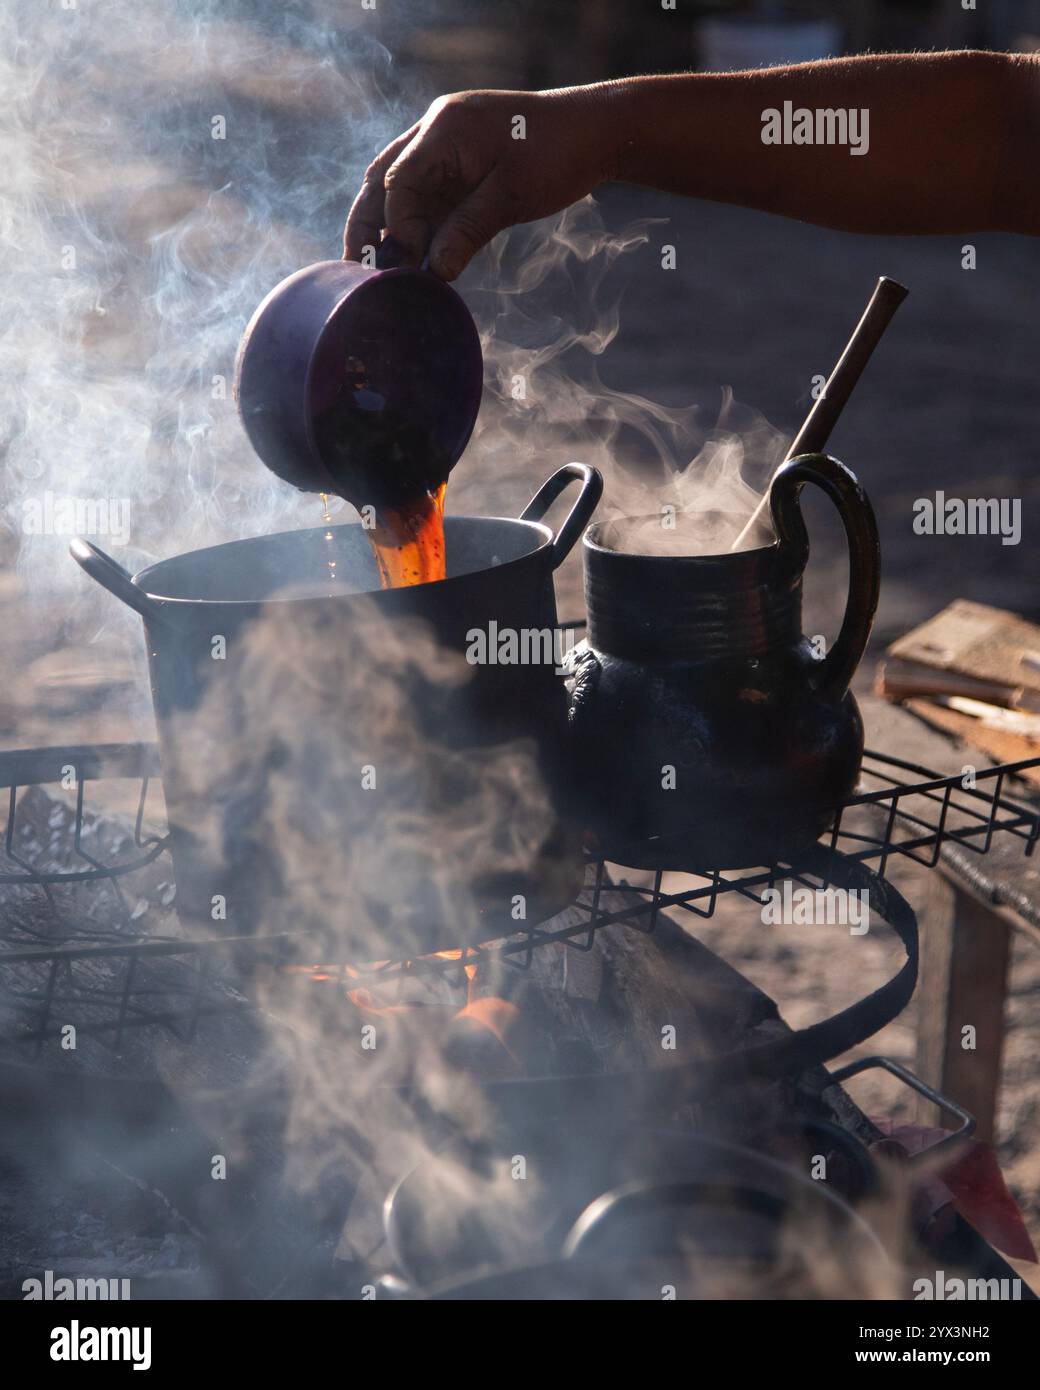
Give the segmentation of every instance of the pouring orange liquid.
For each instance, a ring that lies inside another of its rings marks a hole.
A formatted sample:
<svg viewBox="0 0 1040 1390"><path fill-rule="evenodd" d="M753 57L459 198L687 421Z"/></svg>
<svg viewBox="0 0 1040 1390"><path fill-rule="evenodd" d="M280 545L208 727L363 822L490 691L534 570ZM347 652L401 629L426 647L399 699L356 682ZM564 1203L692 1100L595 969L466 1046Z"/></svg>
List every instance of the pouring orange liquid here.
<svg viewBox="0 0 1040 1390"><path fill-rule="evenodd" d="M329 494L323 492L319 494L321 499L323 510L323 522L328 526L331 522L331 514L329 508ZM335 581L337 577L336 570L336 562L330 551L327 564L330 581ZM334 539L332 531L327 529L325 536L325 541L330 544Z"/></svg>
<svg viewBox="0 0 1040 1390"><path fill-rule="evenodd" d="M447 483L445 481L435 491L397 508L377 511L375 528L368 533L376 559L383 588L403 587L445 578L444 501Z"/></svg>
<svg viewBox="0 0 1040 1390"><path fill-rule="evenodd" d="M443 514L447 477L452 462L429 432L405 419L391 417L378 391L373 388L367 363L355 355L339 357L334 351L315 373L315 392L323 407L315 411L314 430L319 452L338 485L335 491L359 508L374 507L375 525L367 529L383 589L409 586L446 578ZM322 494L324 522L330 522L327 492ZM335 580L335 560L328 560L330 577Z"/></svg>
<svg viewBox="0 0 1040 1390"><path fill-rule="evenodd" d="M392 508L377 510L375 527L367 532L377 563L382 588L387 589L414 585L446 578L446 568L443 514L447 483L443 482L434 492L424 493L417 499ZM330 524L329 495L322 492L323 521ZM327 561L330 581L337 579L335 558ZM332 542L332 532L327 530L325 540Z"/></svg>

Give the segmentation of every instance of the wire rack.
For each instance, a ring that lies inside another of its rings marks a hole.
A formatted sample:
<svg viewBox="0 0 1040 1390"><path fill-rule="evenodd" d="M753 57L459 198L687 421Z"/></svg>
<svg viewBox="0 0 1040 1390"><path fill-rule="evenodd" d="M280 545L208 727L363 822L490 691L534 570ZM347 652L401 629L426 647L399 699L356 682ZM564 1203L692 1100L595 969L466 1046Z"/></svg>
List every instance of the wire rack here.
<svg viewBox="0 0 1040 1390"><path fill-rule="evenodd" d="M149 793L159 774L154 744L55 747L0 754L0 790L8 790L8 818L3 840L6 862L0 862L0 1046L44 1047L69 1025L117 1050L130 1029L159 1026L190 1042L204 1018L250 1007L233 980L243 952L272 960L291 943L298 958L300 938L290 932L279 936L185 939L175 922L166 835L152 824ZM1040 757L974 772L973 783L870 750L864 756L860 790L841 807L823 844L823 869L780 863L738 873L713 872L680 876L649 873L641 883L617 876L603 859L588 860L585 890L567 912L495 942L409 961L321 965L322 974L352 989L363 983L385 986L425 972L462 984L472 967L493 958L518 969L529 968L538 948L556 943L588 952L599 930L619 923L649 934L663 911L677 910L710 919L723 895L737 893L761 906L764 893L782 879L826 890L836 859L870 864L881 880L899 858L934 868L947 845L984 856L999 837L1031 856L1040 837L1040 810L1005 794L1009 780L1026 768L1040 766ZM108 819L91 804L98 784L124 782L137 809L107 836ZM141 911L139 879L164 868L168 878L157 910ZM49 843L41 846L40 811L45 812Z"/></svg>

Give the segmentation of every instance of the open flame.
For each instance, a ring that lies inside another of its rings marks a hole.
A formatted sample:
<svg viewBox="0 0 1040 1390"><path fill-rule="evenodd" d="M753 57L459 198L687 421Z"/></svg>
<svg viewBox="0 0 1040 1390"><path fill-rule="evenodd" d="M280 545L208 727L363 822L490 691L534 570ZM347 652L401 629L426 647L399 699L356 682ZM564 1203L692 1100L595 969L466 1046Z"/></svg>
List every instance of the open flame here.
<svg viewBox="0 0 1040 1390"><path fill-rule="evenodd" d="M448 1052L459 1067L480 1072L524 1074L528 1070L521 1042L525 1021L517 1005L496 995L478 993L479 964L472 961L465 963L462 970L466 983L466 1002L446 1016L422 1000L392 1001L367 984L355 983L392 963L383 961L374 963L363 971L349 964L324 964L288 965L282 968L284 973L303 977L312 983L342 985L346 1001L360 1013L376 1018L415 1017L424 1009L430 1010L431 1025L430 1042L443 1032L448 1044ZM459 962L474 953L470 947L438 951L424 958ZM394 981L409 977L407 961ZM475 1035L477 1040L471 1049L464 1045L465 1037ZM488 1054L485 1044L492 1039L498 1047Z"/></svg>

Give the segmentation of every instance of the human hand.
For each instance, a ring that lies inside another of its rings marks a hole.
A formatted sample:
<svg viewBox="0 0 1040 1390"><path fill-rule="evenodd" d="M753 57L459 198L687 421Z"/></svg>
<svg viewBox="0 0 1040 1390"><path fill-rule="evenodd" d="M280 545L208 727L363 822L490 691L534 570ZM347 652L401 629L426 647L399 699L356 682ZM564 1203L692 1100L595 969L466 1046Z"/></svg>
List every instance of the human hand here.
<svg viewBox="0 0 1040 1390"><path fill-rule="evenodd" d="M377 245L384 230L399 242L411 262L417 265L428 252L432 271L445 280L453 280L485 244L505 227L549 215L573 203L613 175L616 158L610 143L610 83L542 92L468 91L441 97L432 104L422 119L388 145L369 167L349 214L344 237L346 259L359 260L366 245Z"/></svg>

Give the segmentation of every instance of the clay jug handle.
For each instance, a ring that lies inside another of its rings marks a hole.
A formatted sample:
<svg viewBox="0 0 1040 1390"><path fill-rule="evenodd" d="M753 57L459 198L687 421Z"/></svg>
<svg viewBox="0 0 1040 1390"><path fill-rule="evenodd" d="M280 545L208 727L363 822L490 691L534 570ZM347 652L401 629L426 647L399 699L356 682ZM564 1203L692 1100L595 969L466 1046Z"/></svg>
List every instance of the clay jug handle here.
<svg viewBox="0 0 1040 1390"><path fill-rule="evenodd" d="M798 499L803 486L811 481L821 488L833 501L841 517L849 545L849 589L844 617L838 638L820 666L815 683L820 691L838 701L847 691L870 634L878 602L880 582L880 547L877 526L872 506L856 476L840 461L823 454L804 454L783 463L775 475L770 489L770 505L774 527L781 545L795 548L803 565L808 556L808 538Z"/></svg>

